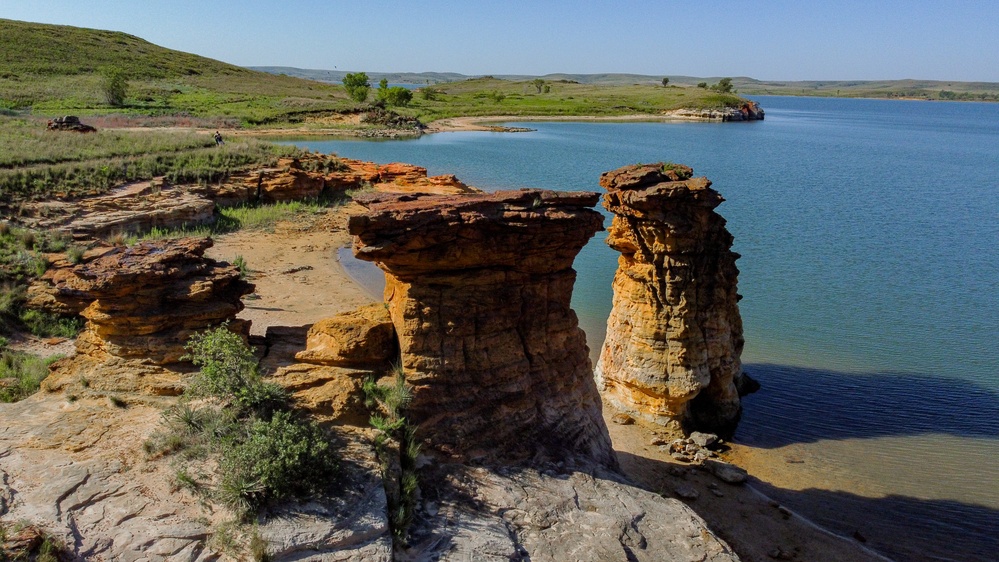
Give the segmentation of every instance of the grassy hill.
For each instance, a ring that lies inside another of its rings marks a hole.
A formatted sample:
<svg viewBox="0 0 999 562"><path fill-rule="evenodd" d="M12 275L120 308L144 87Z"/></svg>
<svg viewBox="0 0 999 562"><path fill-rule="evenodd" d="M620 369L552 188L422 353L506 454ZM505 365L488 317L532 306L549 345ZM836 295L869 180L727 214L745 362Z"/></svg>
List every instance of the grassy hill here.
<svg viewBox="0 0 999 562"><path fill-rule="evenodd" d="M732 77L732 83L738 93L748 95L778 95L835 97L908 98L944 100L999 101L999 83L919 80L845 81L767 81L746 77ZM539 78L552 82L569 81L581 84L613 86L659 85L663 77L668 77L671 85L694 86L702 82L715 83L722 77L697 77L681 75L667 75L663 76L619 73L587 74L554 73L541 76L523 75L496 75L495 78L512 81L529 81ZM391 83L436 85L444 83L458 82L481 77L450 73L427 72L423 73L390 73L368 72L369 76L376 82L384 77ZM301 69L290 67L250 67L262 71L334 83L338 83L347 71Z"/></svg>
<svg viewBox="0 0 999 562"><path fill-rule="evenodd" d="M341 87L293 77L275 75L243 68L207 58L164 48L124 33L0 19L0 110L29 110L38 115L80 114L89 115L109 113L150 116L182 114L208 118L230 118L250 124L291 121L303 114L319 111L339 111L355 106ZM101 87L101 70L112 65L121 68L128 79L128 94L122 107L113 107L104 102Z"/></svg>
<svg viewBox="0 0 999 562"><path fill-rule="evenodd" d="M738 96L694 87L667 87L650 84L620 85L583 84L565 80L543 80L540 92L534 81L515 81L491 77L484 77L435 85L431 88L432 96L416 95L409 107L396 109L401 113L412 115L426 122L441 118L460 116L616 116L638 114L656 114L680 108L712 108L740 106L745 101Z"/></svg>
<svg viewBox="0 0 999 562"><path fill-rule="evenodd" d="M330 115L363 111L369 104L353 102L337 82L345 73L269 67L263 72L161 47L125 33L0 19L0 111L28 111L39 116L74 114L83 116L112 115L144 117L153 124L171 124L147 118L190 116L184 124L211 126L240 124L269 126L307 122L322 128ZM538 91L530 79L516 80L487 77L473 80L458 80L461 75L450 73L407 73L392 75L392 80L421 84L447 82L431 96L416 96L407 107L392 108L399 113L425 120L460 115L620 115L632 113L657 113L669 109L731 106L742 103L738 97L695 88L662 88L659 78L638 83L632 75L611 75L584 85L571 78L546 78L544 91ZM102 90L102 72L111 66L122 69L129 82L124 103L114 107L105 102ZM386 75L371 73L373 85Z"/></svg>

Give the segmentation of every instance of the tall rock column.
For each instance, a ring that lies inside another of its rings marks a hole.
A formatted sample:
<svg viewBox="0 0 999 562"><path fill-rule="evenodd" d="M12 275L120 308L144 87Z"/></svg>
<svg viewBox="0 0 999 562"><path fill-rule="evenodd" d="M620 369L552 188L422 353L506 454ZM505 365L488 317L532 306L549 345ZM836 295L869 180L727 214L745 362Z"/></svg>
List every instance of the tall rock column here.
<svg viewBox="0 0 999 562"><path fill-rule="evenodd" d="M741 376L742 324L738 307L736 254L731 249L733 238L714 209L724 200L705 178L692 178L691 167L660 163L629 166L602 174L599 184L607 190L602 204L615 215L606 242L621 254L613 283L614 297L605 340L596 371L597 384L606 400L622 412L678 430L706 430L730 434L742 413L737 386Z"/></svg>
<svg viewBox="0 0 999 562"><path fill-rule="evenodd" d="M616 466L591 369L585 338L570 303L576 273L571 266L579 250L602 226L602 216L592 208L600 197L597 193L523 190L471 195L375 194L357 199L369 212L350 219L349 230L355 237L354 251L358 258L375 262L386 274L385 298L398 336L406 379L415 392L407 415L419 425L418 435L435 447L463 458L528 459L581 454L607 466Z"/></svg>

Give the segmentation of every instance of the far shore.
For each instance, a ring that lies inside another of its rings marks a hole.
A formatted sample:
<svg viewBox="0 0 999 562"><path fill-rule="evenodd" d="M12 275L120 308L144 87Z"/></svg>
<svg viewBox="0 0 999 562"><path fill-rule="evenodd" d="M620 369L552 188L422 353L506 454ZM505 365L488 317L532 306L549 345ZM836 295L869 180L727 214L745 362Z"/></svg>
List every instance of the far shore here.
<svg viewBox="0 0 999 562"><path fill-rule="evenodd" d="M528 132L532 130L521 127L508 127L496 124L511 122L604 122L608 123L641 122L716 122L717 120L695 117L674 112L657 114L633 114L609 116L580 115L576 116L530 116L508 115L473 116L450 117L433 121L420 131L404 129L327 128L317 127L242 129L233 129L223 130L226 134L234 136L276 137L310 137L397 138L417 137L423 134L477 131L482 132ZM208 129L197 129L201 132L208 132Z"/></svg>

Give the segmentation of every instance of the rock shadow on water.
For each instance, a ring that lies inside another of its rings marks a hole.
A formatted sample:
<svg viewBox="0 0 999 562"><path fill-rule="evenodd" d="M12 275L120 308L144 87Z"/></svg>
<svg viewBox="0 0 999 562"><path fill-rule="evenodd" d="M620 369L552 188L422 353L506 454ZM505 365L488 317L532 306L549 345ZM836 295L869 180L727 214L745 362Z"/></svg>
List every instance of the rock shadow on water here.
<svg viewBox="0 0 999 562"><path fill-rule="evenodd" d="M822 526L838 534L863 542L866 546L886 555L895 560L912 562L999 561L999 511L988 507L941 499L923 499L899 495L890 495L878 498L865 497L847 492L811 488L803 490L787 490L754 479L752 485L763 493L797 511Z"/></svg>
<svg viewBox="0 0 999 562"><path fill-rule="evenodd" d="M705 493L687 504L707 521L710 528L725 540L745 559L762 559L780 540L781 528L792 523L796 514L842 538L846 543L814 543L815 536L802 544L790 543L793 547L811 549L799 553L805 560L871 560L860 551L851 551L848 543L874 551L893 560L912 562L924 562L986 560L999 561L999 510L952 500L923 499L901 495L867 497L848 492L810 488L802 490L784 489L749 475L749 486L769 498L756 501L738 493L738 487L719 483L721 493L734 499L721 500ZM713 479L707 471L688 466L681 469L682 475L677 478L677 464L619 450L615 452L624 471L645 489L668 496L678 483ZM750 517L754 522L748 530L739 527L739 520ZM796 536L795 526L781 531ZM727 502L716 506L708 505L714 501Z"/></svg>
<svg viewBox="0 0 999 562"><path fill-rule="evenodd" d="M744 370L762 384L761 391L744 398L742 419L735 439L756 447L775 448L797 443L812 443L824 440L885 437L940 433L961 437L999 439L999 394L972 382L905 372L850 373L773 364L749 364Z"/></svg>

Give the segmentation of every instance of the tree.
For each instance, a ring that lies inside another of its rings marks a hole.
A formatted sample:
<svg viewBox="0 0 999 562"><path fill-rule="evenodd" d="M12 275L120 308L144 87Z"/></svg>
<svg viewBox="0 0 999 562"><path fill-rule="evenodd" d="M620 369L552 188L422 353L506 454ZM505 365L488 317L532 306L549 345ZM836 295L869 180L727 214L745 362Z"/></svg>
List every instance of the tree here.
<svg viewBox="0 0 999 562"><path fill-rule="evenodd" d="M363 102L367 99L370 89L369 77L363 72L359 73L349 73L345 75L342 81L344 87L350 97L357 102Z"/></svg>
<svg viewBox="0 0 999 562"><path fill-rule="evenodd" d="M719 92L726 93L733 93L732 79L727 77L721 79L718 83L712 86L711 89Z"/></svg>
<svg viewBox="0 0 999 562"><path fill-rule="evenodd" d="M705 88L705 90L708 86L706 82L699 82L697 85L698 88Z"/></svg>
<svg viewBox="0 0 999 562"><path fill-rule="evenodd" d="M127 77L124 70L117 66L109 66L101 70L101 91L105 100L109 105L117 107L123 105L127 94L128 84Z"/></svg>
<svg viewBox="0 0 999 562"><path fill-rule="evenodd" d="M401 106L407 106L412 99L413 95L411 90L400 86L380 88L377 93L377 99L390 105Z"/></svg>
<svg viewBox="0 0 999 562"><path fill-rule="evenodd" d="M540 78L539 78L532 80L532 84L536 87L537 91L538 94L542 93L542 90L545 84L544 80Z"/></svg>
<svg viewBox="0 0 999 562"><path fill-rule="evenodd" d="M669 79L668 77L664 77L663 79L662 77L662 83L663 87L667 87L669 83Z"/></svg>

